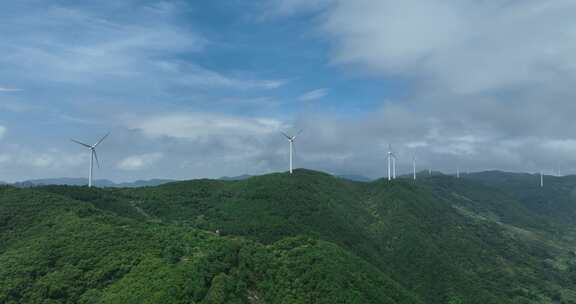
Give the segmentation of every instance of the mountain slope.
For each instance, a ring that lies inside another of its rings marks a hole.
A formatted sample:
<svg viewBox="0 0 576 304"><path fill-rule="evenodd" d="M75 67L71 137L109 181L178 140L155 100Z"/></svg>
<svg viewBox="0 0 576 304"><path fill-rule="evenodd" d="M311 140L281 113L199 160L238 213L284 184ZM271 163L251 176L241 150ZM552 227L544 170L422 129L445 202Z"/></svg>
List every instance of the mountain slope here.
<svg viewBox="0 0 576 304"><path fill-rule="evenodd" d="M553 297L566 288L561 275L541 266L541 261L567 254L564 248L560 250L537 238L525 238L518 230L534 227L548 227L549 223L544 222L509 195L483 185L463 187L451 176L435 176L416 185L407 180L397 180L391 183L382 180L371 183L356 183L339 179L326 174L298 169L294 176L283 174L273 174L230 183L205 180L169 184L155 188L124 192L150 215L162 221L183 223L203 229L220 230L225 234L245 236L268 244L283 238L302 234L336 243L357 255L411 289L416 290L428 303L442 303L451 298L464 299L470 303L505 303L514 299L535 299L539 302ZM498 218L486 217L482 209L493 212ZM556 277L551 283L545 283L548 276Z"/></svg>
<svg viewBox="0 0 576 304"><path fill-rule="evenodd" d="M576 176L570 176L560 177L548 175L544 177L544 188L539 187L540 176L536 174L527 174L489 171L487 172L475 173L466 178L474 182L483 184L492 187L497 187L508 193L523 204L527 208L533 212L550 218L563 224L572 224L576 223Z"/></svg>
<svg viewBox="0 0 576 304"><path fill-rule="evenodd" d="M521 188L500 187L467 177L461 179L437 174L414 182L408 179L355 182L308 170L296 170L294 175L281 173L259 176L237 181L201 180L170 183L155 187L132 189L88 189L84 187L53 186L22 190L4 187L4 191L19 194L10 201L1 200L0 208L25 215L15 222L9 214L0 218L1 243L0 253L31 246L51 237L63 222L72 230L62 235L62 242L67 239L79 244L76 248L103 248L94 241L116 236L128 246L136 241L135 247L111 247L110 257L134 251L145 255L110 283L98 285L86 296L84 288L81 296L103 301L128 303L171 290L181 298L206 303L341 303L545 303L553 302L576 303L576 269L573 251L576 239L562 218L553 213L542 214L521 196ZM99 229L77 238L82 229L74 228L78 221L63 220L32 230L30 234L12 232L12 228L39 225L34 214L72 212L72 206L85 206L90 212L88 216L76 215L96 227L103 227L118 234L107 235ZM36 282L34 277L12 288L28 290ZM553 193L552 201L557 197L569 197L565 186ZM213 268L204 269L217 260L233 262ZM205 277L204 284L189 282L190 276ZM18 268L31 263L15 259L11 266ZM66 261L51 267L57 272L72 262ZM187 268L193 257L219 257L201 260ZM143 290L138 297L121 292L134 289ZM82 250L86 255L73 261L91 258L92 250ZM176 298L161 298L166 303L180 303ZM2 290L5 295L14 294L14 289ZM43 204L30 203L41 197ZM185 286L197 286L192 293ZM45 206L60 206L53 211ZM102 263L93 269L106 268Z"/></svg>
<svg viewBox="0 0 576 304"><path fill-rule="evenodd" d="M308 238L288 238L267 246L238 237L221 237L216 234L182 226L158 224L126 218L95 208L92 204L41 191L0 187L0 303L9 303L420 303L415 296L366 263L333 244Z"/></svg>

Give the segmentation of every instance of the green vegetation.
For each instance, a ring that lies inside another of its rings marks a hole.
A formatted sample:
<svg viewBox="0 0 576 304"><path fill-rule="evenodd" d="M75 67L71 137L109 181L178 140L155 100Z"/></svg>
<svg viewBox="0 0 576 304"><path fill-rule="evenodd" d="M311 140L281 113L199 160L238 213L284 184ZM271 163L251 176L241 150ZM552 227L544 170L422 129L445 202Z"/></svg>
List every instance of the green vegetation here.
<svg viewBox="0 0 576 304"><path fill-rule="evenodd" d="M391 183L381 180L368 183L352 182L314 171L296 170L294 175L273 174L236 181L197 180L136 189L89 189L85 187L51 186L28 189L0 186L0 303L483 303L576 303L576 267L574 249L576 239L567 212L576 212L572 204L576 180L567 178L558 186L536 195L531 184L509 174L491 173L504 180L500 186L481 174L459 179L439 175L419 180L418 184L400 179ZM544 210L540 204L543 199L549 203Z"/></svg>

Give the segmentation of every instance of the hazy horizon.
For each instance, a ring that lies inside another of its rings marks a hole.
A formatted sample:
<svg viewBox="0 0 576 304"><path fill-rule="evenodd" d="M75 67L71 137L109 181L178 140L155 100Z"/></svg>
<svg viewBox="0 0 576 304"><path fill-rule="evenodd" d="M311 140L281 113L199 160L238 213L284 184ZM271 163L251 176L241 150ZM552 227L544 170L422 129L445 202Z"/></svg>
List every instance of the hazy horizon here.
<svg viewBox="0 0 576 304"><path fill-rule="evenodd" d="M144 179L122 180L114 180L106 178L95 178L94 182L97 186L99 182L110 182L117 184L143 182L155 180L174 181L184 181L204 179L220 179L244 177L252 177L272 174L289 173L286 169L285 171L276 171L264 172L257 174L243 174L231 176L205 177L186 178L178 179L159 177L148 178ZM316 170L305 168L296 168L293 170L309 170L328 174L339 177L351 177L366 178L372 181L383 179L387 179L386 175L372 177L356 173L339 173ZM86 177L60 176L58 177L51 177L35 179L27 179L11 181L1 180L0 181L11 184L48 180L81 180L87 182L88 178ZM466 174L475 174L491 172L497 172L507 174L524 174L537 176L541 173L537 172L507 171L495 169L486 169L488 170L474 171L460 171L461 177L464 178ZM397 172L397 178L412 178L412 172ZM567 177L574 176L574 174L564 174L551 173L543 175L550 177ZM434 169L432 174L439 174L449 176L455 176L457 172L446 172L435 170ZM428 170L417 170L418 177L428 176Z"/></svg>

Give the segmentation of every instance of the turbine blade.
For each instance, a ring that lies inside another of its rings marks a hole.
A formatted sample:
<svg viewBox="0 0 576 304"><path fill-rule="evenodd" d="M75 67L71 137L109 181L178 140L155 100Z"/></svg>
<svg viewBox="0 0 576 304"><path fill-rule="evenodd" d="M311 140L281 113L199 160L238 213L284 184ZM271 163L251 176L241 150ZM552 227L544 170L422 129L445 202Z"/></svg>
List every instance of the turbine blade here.
<svg viewBox="0 0 576 304"><path fill-rule="evenodd" d="M100 165L96 150L94 149L92 149L92 152L95 158L97 166L98 166L99 169L100 167Z"/></svg>
<svg viewBox="0 0 576 304"><path fill-rule="evenodd" d="M73 139L70 140L73 142L79 144L88 148L91 148L91 146L87 144L81 142Z"/></svg>
<svg viewBox="0 0 576 304"><path fill-rule="evenodd" d="M282 134L288 139L291 140L291 137L289 136L284 132L279 132Z"/></svg>
<svg viewBox="0 0 576 304"><path fill-rule="evenodd" d="M93 147L97 147L102 141L110 135L110 132L109 132L101 138Z"/></svg>
<svg viewBox="0 0 576 304"><path fill-rule="evenodd" d="M303 129L300 129L298 133L295 135L300 135L303 131Z"/></svg>
<svg viewBox="0 0 576 304"><path fill-rule="evenodd" d="M296 139L298 135L299 136L302 132L304 130L301 130L298 132L293 136L292 135L292 140Z"/></svg>

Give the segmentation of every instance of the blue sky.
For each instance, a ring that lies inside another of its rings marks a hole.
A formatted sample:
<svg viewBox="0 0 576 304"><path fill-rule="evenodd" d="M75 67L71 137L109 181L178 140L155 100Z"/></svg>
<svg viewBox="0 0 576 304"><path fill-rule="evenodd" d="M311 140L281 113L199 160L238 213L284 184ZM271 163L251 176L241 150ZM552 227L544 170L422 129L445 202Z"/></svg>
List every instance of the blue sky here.
<svg viewBox="0 0 576 304"><path fill-rule="evenodd" d="M287 146L278 132L305 129L298 144L298 166L332 172L382 176L385 172L383 155L390 142L403 160L401 170L407 171L412 158L416 156L421 167L453 172L456 167L478 170L498 168L517 171L562 170L569 173L576 162L576 142L569 131L573 125L576 33L572 1L496 1L492 2L441 0L424 3L417 1L272 0L248 1L100 1L96 2L23 0L4 4L0 24L0 133L0 180L11 181L42 177L85 176L89 154L69 141L70 137L89 142L111 130L112 134L99 151L103 165L96 177L123 180L163 177L179 179L261 173L286 170Z"/></svg>

